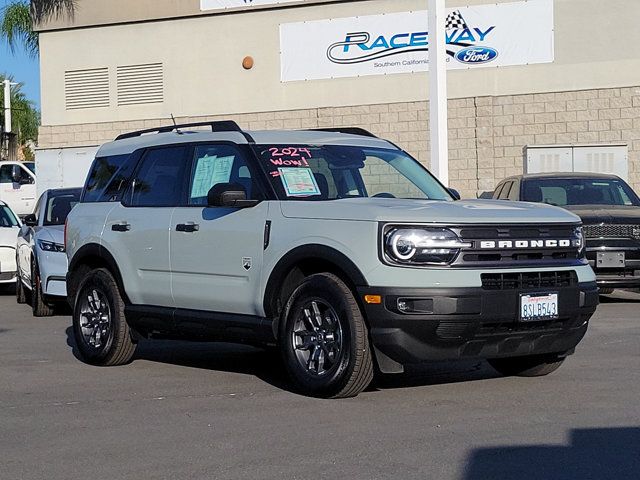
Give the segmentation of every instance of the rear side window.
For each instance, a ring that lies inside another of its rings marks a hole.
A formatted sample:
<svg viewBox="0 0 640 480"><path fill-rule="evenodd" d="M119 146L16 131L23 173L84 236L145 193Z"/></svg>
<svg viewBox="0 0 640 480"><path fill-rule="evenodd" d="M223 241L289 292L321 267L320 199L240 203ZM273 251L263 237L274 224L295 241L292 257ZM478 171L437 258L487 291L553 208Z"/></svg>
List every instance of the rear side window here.
<svg viewBox="0 0 640 480"><path fill-rule="evenodd" d="M256 184L247 163L239 150L233 146L221 144L200 145L195 148L194 162L189 187L188 204L194 206L206 206L208 193L211 188L222 183L230 183L239 185L244 189L248 199L259 199L264 198Z"/></svg>
<svg viewBox="0 0 640 480"><path fill-rule="evenodd" d="M127 181L135 165L133 161L129 161L132 156L128 155L97 157L93 164L85 186L82 202L110 202L120 200L122 194L126 188Z"/></svg>
<svg viewBox="0 0 640 480"><path fill-rule="evenodd" d="M182 203L182 193L185 180L188 147L182 146L175 146L155 149L151 150L144 156L126 197L128 207L166 207L177 206Z"/></svg>

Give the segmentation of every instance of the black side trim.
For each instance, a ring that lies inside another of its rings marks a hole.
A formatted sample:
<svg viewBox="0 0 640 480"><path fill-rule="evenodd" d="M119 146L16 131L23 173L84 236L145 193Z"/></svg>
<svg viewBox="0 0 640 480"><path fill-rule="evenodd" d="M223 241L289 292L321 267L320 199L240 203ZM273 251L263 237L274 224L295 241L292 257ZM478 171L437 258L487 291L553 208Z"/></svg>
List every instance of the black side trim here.
<svg viewBox="0 0 640 480"><path fill-rule="evenodd" d="M343 271L348 277L353 286L360 287L366 287L368 284L362 273L350 259L342 253L330 247L318 244L308 244L294 249L284 255L271 272L265 291L263 303L265 311L268 316L272 316L276 314L277 308L278 293L286 276L296 265L306 261L319 261L327 263L339 270Z"/></svg>
<svg viewBox="0 0 640 480"><path fill-rule="evenodd" d="M266 345L275 343L271 327L271 320L262 317L185 309L176 309L169 307L138 305L126 305L125 310L128 323L136 332L145 337L150 337L199 341L225 341L239 343Z"/></svg>
<svg viewBox="0 0 640 480"><path fill-rule="evenodd" d="M268 219L265 224L264 233L263 248L265 251L268 247L270 243L270 239L271 229L272 222Z"/></svg>

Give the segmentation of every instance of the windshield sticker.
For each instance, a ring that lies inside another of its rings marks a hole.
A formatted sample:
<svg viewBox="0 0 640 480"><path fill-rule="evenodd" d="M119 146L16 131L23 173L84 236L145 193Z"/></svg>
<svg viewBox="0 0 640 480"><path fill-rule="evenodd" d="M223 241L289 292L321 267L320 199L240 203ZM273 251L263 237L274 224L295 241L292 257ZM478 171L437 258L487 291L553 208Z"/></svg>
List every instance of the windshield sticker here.
<svg viewBox="0 0 640 480"><path fill-rule="evenodd" d="M320 195L320 191L318 185L311 169L309 168L278 168L282 182L287 196L291 197Z"/></svg>
<svg viewBox="0 0 640 480"><path fill-rule="evenodd" d="M313 156L308 148L288 147L280 148L276 147L268 148L270 155L269 161L274 165L279 166L302 167L308 167L309 165L308 160Z"/></svg>

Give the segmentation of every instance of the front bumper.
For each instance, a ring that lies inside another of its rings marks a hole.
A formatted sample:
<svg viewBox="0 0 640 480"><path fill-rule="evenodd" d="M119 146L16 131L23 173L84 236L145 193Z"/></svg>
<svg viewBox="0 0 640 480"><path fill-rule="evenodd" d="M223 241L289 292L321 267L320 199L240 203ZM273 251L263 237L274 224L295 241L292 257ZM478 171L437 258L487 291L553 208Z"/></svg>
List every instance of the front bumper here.
<svg viewBox="0 0 640 480"><path fill-rule="evenodd" d="M16 252L15 248L8 246L0 246L0 284L6 284L15 283L17 274L16 257Z"/></svg>
<svg viewBox="0 0 640 480"><path fill-rule="evenodd" d="M598 287L603 288L640 288L640 249L638 242L630 240L615 240L602 239L599 246L594 246L595 241L590 241L587 251L587 258L596 275L596 279ZM625 263L624 268L602 268L598 266L597 258L598 252L620 252L625 254Z"/></svg>
<svg viewBox="0 0 640 480"><path fill-rule="evenodd" d="M38 266L40 270L41 286L42 292L45 297L54 300L59 300L66 299L66 275L68 268L68 262L66 254L61 252L46 252L38 249Z"/></svg>
<svg viewBox="0 0 640 480"><path fill-rule="evenodd" d="M359 289L360 299L367 295L383 295L383 304L363 304L379 366L384 373L394 373L402 370L402 365L420 363L432 360L442 360L469 357L494 358L552 353L571 352L585 335L589 320L598 305L598 290L595 282L576 283L572 286L530 289L486 290L481 287L468 288L422 289L401 289L368 287ZM534 322L519 322L519 294L558 292L560 318L552 321ZM416 314L401 313L396 306L399 298L421 299L422 313Z"/></svg>

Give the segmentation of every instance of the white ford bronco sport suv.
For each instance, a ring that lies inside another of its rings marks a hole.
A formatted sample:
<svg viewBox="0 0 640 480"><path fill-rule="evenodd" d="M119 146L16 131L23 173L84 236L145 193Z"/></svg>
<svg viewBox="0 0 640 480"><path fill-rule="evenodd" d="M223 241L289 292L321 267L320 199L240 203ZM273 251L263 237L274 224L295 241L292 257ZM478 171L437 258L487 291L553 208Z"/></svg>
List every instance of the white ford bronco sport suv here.
<svg viewBox="0 0 640 480"><path fill-rule="evenodd" d="M548 374L557 368L583 337L599 299L594 274L584 256L584 242L579 218L564 210L546 205L492 201L459 201L413 158L391 143L358 129L244 132L233 122L208 122L128 133L101 147L89 173L81 200L68 217L65 241L70 263L67 284L77 350L85 361L103 366L129 363L141 338L158 338L224 341L279 347L292 382L305 394L332 398L358 395L371 382L375 365L382 373L399 373L408 365L432 360L483 357L501 373L531 376Z"/></svg>

